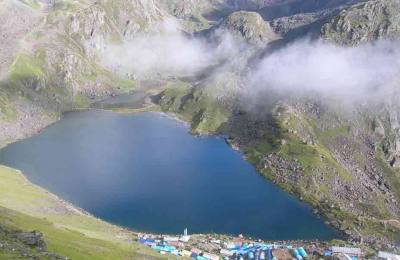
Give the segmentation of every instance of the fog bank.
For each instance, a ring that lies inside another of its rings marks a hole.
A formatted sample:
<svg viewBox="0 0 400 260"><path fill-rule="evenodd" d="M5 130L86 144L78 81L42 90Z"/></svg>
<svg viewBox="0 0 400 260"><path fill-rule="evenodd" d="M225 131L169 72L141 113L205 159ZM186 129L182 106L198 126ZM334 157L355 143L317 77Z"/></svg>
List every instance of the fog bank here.
<svg viewBox="0 0 400 260"><path fill-rule="evenodd" d="M126 74L132 74L137 78L144 78L153 77L158 75L179 77L184 76L193 75L210 66L215 65L221 60L236 53L236 44L232 37L227 33L219 35L220 42L217 44L208 42L203 38L196 38L190 35L185 34L176 21L172 19L165 21L161 24L154 26L161 29L159 33L145 34L139 35L132 40L120 44L108 45L105 50L102 58L107 67L111 68L113 71Z"/></svg>
<svg viewBox="0 0 400 260"><path fill-rule="evenodd" d="M220 40L219 44L207 42L205 38L196 38L184 34L175 20L170 20L163 23L159 33L140 35L133 40L122 44L107 46L103 56L104 63L116 72L133 75L137 78L172 77L179 77L196 74L211 66L215 66L203 83L208 86L217 73L221 75L227 72L238 76L240 84L231 84L242 86L239 95L246 97L257 97L257 100L268 95L276 95L280 97L304 97L317 95L318 97L332 99L345 103L381 101L397 93L397 89L400 72L400 53L399 42L383 41L355 47L343 47L322 41L300 40L267 54L261 61L249 68L247 64L251 56L251 46L247 46L247 50L243 50L243 42L239 42L226 32L216 30ZM231 90L224 86L222 91L231 96L237 89ZM221 60L225 61L222 66Z"/></svg>
<svg viewBox="0 0 400 260"><path fill-rule="evenodd" d="M343 47L320 41L303 40L294 43L278 51L272 53L262 60L258 66L248 74L248 83L245 92L252 95L262 92L269 91L295 97L314 93L322 97L335 98L340 100L353 102L382 99L393 94L396 90L395 86L400 74L400 45L396 42L387 41L355 47Z"/></svg>

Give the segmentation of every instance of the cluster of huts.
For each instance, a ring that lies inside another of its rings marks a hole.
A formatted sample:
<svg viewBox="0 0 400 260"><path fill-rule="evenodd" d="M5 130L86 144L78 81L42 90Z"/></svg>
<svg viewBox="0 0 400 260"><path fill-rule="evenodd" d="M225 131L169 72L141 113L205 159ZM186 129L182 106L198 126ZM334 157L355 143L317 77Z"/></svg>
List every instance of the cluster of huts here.
<svg viewBox="0 0 400 260"><path fill-rule="evenodd" d="M200 238L197 236L192 237L187 234L187 229L183 236L157 236L145 234L138 234L138 241L142 244L146 245L157 251L161 254L168 254L201 260L219 260L223 259L228 260L281 260L293 259L297 260L310 259L321 259L350 260L367 259L360 248L346 247L339 247L335 246L324 248L314 246L312 247L294 246L286 244L270 244L262 242L254 242L241 240L223 241L209 237L208 239L204 239L204 236ZM391 253L383 252L379 252L379 254L371 259L386 260L400 260L400 256Z"/></svg>

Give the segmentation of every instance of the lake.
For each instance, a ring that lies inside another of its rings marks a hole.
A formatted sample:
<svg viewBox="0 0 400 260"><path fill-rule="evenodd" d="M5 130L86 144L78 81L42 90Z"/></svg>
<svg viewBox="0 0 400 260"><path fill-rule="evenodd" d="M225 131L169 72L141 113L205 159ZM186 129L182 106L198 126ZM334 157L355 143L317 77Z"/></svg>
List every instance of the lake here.
<svg viewBox="0 0 400 260"><path fill-rule="evenodd" d="M0 151L0 163L22 170L30 180L104 220L139 231L162 233L182 233L187 226L189 233L205 233L212 232L236 235L241 234L264 239L330 239L337 236L336 232L313 213L311 208L283 191L258 174L255 168L243 159L243 155L229 147L222 138L214 136L196 137L190 134L188 127L182 123L158 113L121 114L98 110L66 113L62 120L47 128L40 134L8 146Z"/></svg>

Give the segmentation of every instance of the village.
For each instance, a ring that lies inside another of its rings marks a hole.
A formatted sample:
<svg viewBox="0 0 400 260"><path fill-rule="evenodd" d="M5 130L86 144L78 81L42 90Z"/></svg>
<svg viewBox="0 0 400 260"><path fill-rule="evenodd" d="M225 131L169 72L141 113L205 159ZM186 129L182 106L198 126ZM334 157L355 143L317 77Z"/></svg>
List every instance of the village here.
<svg viewBox="0 0 400 260"><path fill-rule="evenodd" d="M373 253L364 251L360 248L354 247L334 246L330 243L322 241L303 241L299 240L291 241L280 241L270 242L259 240L254 240L240 235L236 237L215 234L205 235L201 234L189 235L186 228L184 234L179 236L138 233L138 242L149 247L163 255L170 254L178 257L187 258L191 258L199 260L226 260L230 259L235 260L283 260L322 259L353 260L364 259L395 260L400 260L400 256L389 252L380 251Z"/></svg>

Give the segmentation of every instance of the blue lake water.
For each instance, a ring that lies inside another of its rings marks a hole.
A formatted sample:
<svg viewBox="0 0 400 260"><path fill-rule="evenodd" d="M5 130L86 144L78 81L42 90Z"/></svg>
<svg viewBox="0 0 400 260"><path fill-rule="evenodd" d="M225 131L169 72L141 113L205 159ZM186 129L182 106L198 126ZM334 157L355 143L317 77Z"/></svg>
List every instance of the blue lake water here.
<svg viewBox="0 0 400 260"><path fill-rule="evenodd" d="M184 228L188 228L190 233L200 233L213 232L237 235L242 234L264 239L329 239L336 236L336 232L315 215L308 206L300 202L261 177L252 166L242 158L242 154L233 150L220 137L197 137L190 135L188 127L172 119L156 113L122 114L92 110L92 111L66 113L63 119L34 137L13 144L0 151L0 163L22 170L30 180L95 215L107 221L141 231L164 233L182 233Z"/></svg>

